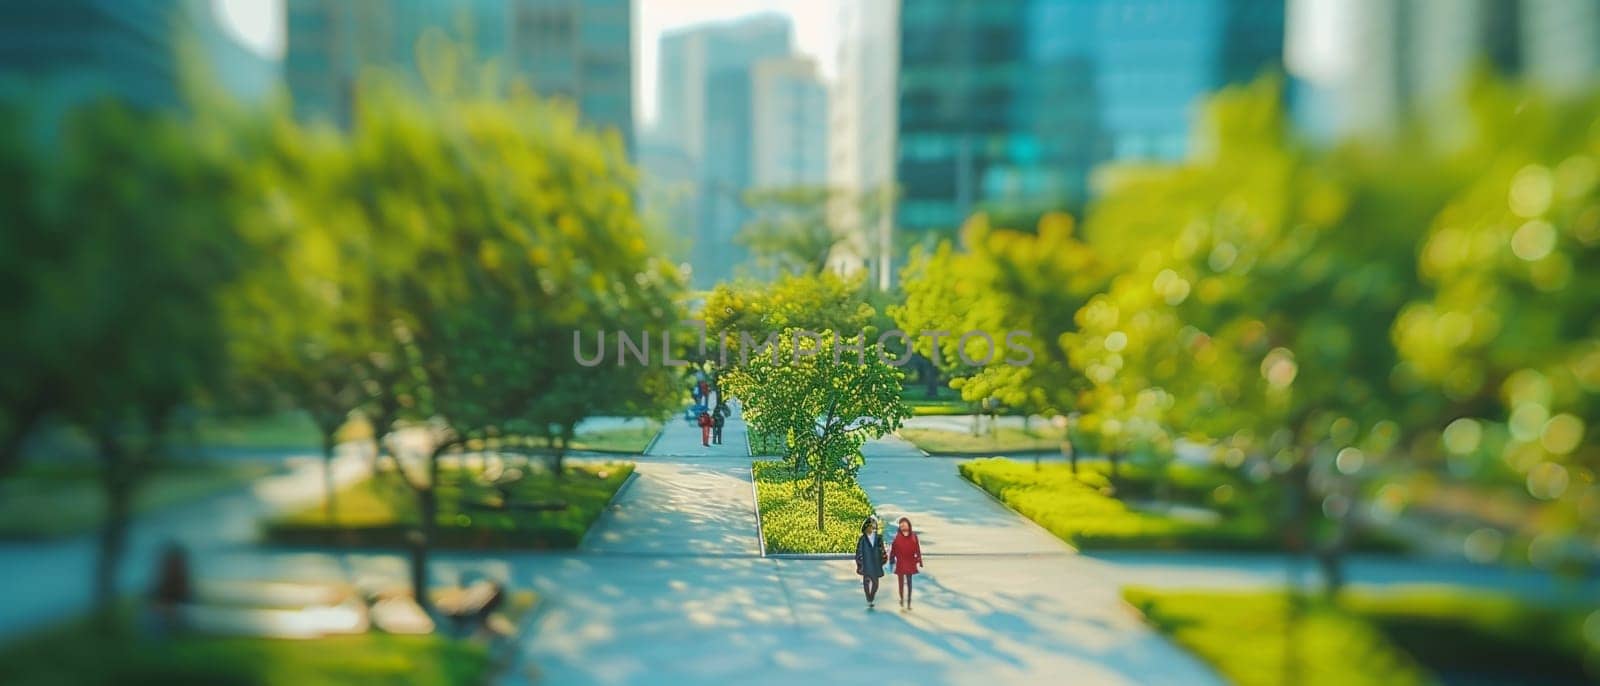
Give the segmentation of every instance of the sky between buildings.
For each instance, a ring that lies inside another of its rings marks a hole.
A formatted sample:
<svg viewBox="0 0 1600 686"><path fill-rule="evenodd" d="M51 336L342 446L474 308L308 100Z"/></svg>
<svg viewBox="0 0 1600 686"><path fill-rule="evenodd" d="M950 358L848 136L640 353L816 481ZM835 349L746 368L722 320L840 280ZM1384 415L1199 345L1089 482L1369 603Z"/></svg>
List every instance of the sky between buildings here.
<svg viewBox="0 0 1600 686"><path fill-rule="evenodd" d="M636 127L655 121L658 40L664 32L687 25L723 20L760 12L776 12L789 17L794 26L796 47L799 52L815 59L825 79L832 79L838 32L838 0L634 0L634 37L635 111ZM221 22L241 43L262 54L275 59L281 58L284 51L283 0L211 0Z"/></svg>

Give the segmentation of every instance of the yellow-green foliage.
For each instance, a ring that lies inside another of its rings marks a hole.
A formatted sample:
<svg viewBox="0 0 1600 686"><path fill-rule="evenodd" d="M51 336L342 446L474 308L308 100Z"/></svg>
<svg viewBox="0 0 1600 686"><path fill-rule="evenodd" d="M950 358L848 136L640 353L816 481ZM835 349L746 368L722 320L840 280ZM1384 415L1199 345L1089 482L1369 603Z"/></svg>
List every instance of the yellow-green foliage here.
<svg viewBox="0 0 1600 686"><path fill-rule="evenodd" d="M816 499L803 493L804 479L797 479L781 461L755 461L752 470L755 480L758 505L767 553L853 553L863 520L873 511L865 492L855 482L829 481L825 493L825 530L817 530Z"/></svg>
<svg viewBox="0 0 1600 686"><path fill-rule="evenodd" d="M1279 686L1284 683L1305 686L1405 686L1430 682L1430 678L1414 660L1391 644L1377 628L1358 617L1318 601L1305 601L1301 610L1293 614L1290 596L1281 592L1163 592L1139 588L1124 589L1124 597L1156 627L1220 671L1229 680L1240 686Z"/></svg>
<svg viewBox="0 0 1600 686"><path fill-rule="evenodd" d="M1104 474L1084 468L1075 477L1063 466L1052 465L1037 469L1030 464L999 458L984 458L963 463L958 467L962 475L1012 508L1073 545L1086 548L1145 547L1168 548L1268 548L1272 543L1256 518L1226 518L1218 524L1191 523L1158 514L1136 511L1109 495L1110 485Z"/></svg>

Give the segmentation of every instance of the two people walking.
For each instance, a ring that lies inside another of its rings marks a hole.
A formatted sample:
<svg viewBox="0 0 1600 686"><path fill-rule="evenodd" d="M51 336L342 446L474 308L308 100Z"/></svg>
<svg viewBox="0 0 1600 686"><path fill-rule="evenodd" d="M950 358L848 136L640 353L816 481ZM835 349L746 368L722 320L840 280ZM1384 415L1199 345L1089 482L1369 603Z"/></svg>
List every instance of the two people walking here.
<svg viewBox="0 0 1600 686"><path fill-rule="evenodd" d="M716 408L710 412L701 411L697 417L696 423L702 429L702 446L717 445L722 444L722 436L727 417L731 414L731 410L726 403L719 400Z"/></svg>
<svg viewBox="0 0 1600 686"><path fill-rule="evenodd" d="M863 589L869 608L873 607L881 578L887 565L897 577L900 605L906 610L911 610L913 578L924 565L919 543L909 518L900 517L892 542L886 543L880 533L877 516L869 516L863 523L856 547L856 571L862 578Z"/></svg>

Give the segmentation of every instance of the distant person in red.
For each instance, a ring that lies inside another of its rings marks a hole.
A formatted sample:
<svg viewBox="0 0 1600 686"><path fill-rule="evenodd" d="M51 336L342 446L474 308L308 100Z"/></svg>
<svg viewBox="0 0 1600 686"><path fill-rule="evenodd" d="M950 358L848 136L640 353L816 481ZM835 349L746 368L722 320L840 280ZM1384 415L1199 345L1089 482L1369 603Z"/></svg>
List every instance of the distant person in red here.
<svg viewBox="0 0 1600 686"><path fill-rule="evenodd" d="M713 421L710 414L703 410L698 414L697 423L702 431L702 440L703 446L709 446L711 430L713 426Z"/></svg>
<svg viewBox="0 0 1600 686"><path fill-rule="evenodd" d="M892 543L889 553L889 559L893 571L897 577L900 602L906 610L910 610L913 590L912 578L923 564L919 542L908 518L903 517L898 520L898 531Z"/></svg>

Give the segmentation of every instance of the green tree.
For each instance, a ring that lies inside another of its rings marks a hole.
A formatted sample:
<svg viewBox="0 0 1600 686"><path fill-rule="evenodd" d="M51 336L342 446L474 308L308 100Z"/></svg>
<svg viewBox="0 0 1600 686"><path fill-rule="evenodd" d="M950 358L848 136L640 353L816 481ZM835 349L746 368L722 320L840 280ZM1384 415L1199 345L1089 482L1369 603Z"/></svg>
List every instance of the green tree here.
<svg viewBox="0 0 1600 686"><path fill-rule="evenodd" d="M971 368L958 355L959 334L969 329L973 314L985 302L979 286L970 276L976 269L975 258L966 253L956 251L948 241L941 241L935 248L913 247L901 277L902 302L887 308L895 326L913 336L913 348L923 363L922 379L929 399L936 396L941 376L952 378L969 373ZM947 331L955 334L941 337L936 348L932 338L920 336L923 331Z"/></svg>
<svg viewBox="0 0 1600 686"><path fill-rule="evenodd" d="M1474 136L1460 153L1460 166L1481 171L1460 187L1429 224L1417 250L1408 252L1427 287L1392 324L1392 340L1411 374L1442 394L1448 407L1428 417L1434 420L1418 449L1442 454L1454 473L1516 481L1535 502L1545 504L1544 529L1533 540L1528 556L1541 567L1558 563L1568 545L1595 538L1600 489L1593 484L1600 471L1600 433L1594 429L1600 413L1600 298L1600 178L1593 151L1600 149L1600 131L1593 126L1600 104L1595 97L1557 102L1522 89L1484 82L1472 92Z"/></svg>
<svg viewBox="0 0 1600 686"><path fill-rule="evenodd" d="M859 194L843 189L812 186L754 189L745 194L744 201L753 216L734 240L750 250L758 265L779 274L814 275L824 273L836 251L849 245L875 224L878 210L883 203L882 193ZM865 253L864 246L850 246Z"/></svg>
<svg viewBox="0 0 1600 686"><path fill-rule="evenodd" d="M721 358L716 335L725 334L731 365L738 353L741 332L749 334L758 345L769 335L792 327L817 332L829 330L854 333L864 331L876 335L871 329L876 317L876 310L869 302L862 277L845 278L829 272L811 275L785 275L770 283L746 281L718 285L708 296L701 315L708 332L708 356L712 359Z"/></svg>
<svg viewBox="0 0 1600 686"><path fill-rule="evenodd" d="M222 294L248 264L249 251L230 218L232 181L224 161L230 143L211 130L155 114L136 113L121 105L101 101L71 112L52 151L52 162L37 172L50 184L40 199L43 236L32 247L57 246L59 250L31 250L18 257L31 265L25 297L34 298L31 336L52 336L57 353L32 358L53 371L53 410L88 430L96 444L107 505L94 580L96 604L104 611L112 607L136 489L163 451L162 440L173 412L219 386L226 361Z"/></svg>
<svg viewBox="0 0 1600 686"><path fill-rule="evenodd" d="M374 252L382 267L374 298L393 314L400 373L390 389L402 417L427 426L434 439L419 473L406 477L418 497L419 522L412 553L412 578L419 600L425 600L428 554L435 526L441 459L448 453L525 445L530 438L543 438L552 446L555 471L578 421L598 410L627 405L660 409L665 371L656 366L585 367L571 353L575 332L611 328L665 333L677 319L678 276L667 262L654 256L632 205L633 176L618 142L585 132L572 109L514 95L507 103L447 97L425 105L396 98L384 101L381 91L356 127L348 187L374 242L386 244Z"/></svg>
<svg viewBox="0 0 1600 686"><path fill-rule="evenodd" d="M963 230L963 239L972 257L970 278L983 296L970 311L966 324L970 329L988 332L995 345L994 360L978 367L973 374L955 384L969 403L992 399L1028 413L1041 412L1063 414L1074 411L1087 384L1081 372L1072 365L1063 343L1079 327L1075 315L1092 296L1104 289L1106 270L1096 252L1075 237L1075 223L1069 215L1047 213L1033 232L991 228L983 215L975 216ZM977 337L966 341L967 358L982 361L990 345ZM1018 343L1033 353L1015 352L1004 345L1010 332L1022 332Z"/></svg>
<svg viewBox="0 0 1600 686"><path fill-rule="evenodd" d="M910 411L900 400L902 372L884 360L882 347L858 337L861 351L851 350L830 330L813 339L799 329L785 329L776 344L776 357L758 356L727 373L723 386L743 403L745 417L751 426L770 435L786 437L788 449L785 459L797 473L809 476L807 493L816 499L819 531L824 528L824 506L827 483L853 479L863 462L859 449L865 440L896 430Z"/></svg>

